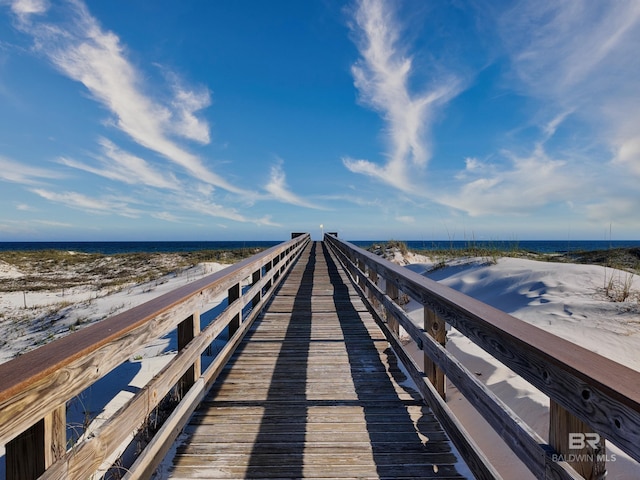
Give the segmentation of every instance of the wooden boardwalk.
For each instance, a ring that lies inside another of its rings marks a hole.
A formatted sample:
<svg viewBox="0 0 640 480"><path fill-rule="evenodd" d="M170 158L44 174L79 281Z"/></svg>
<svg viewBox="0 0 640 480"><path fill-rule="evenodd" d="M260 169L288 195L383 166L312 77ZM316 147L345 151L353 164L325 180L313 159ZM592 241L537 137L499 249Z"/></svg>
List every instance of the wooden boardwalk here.
<svg viewBox="0 0 640 480"><path fill-rule="evenodd" d="M402 383L405 379L393 352L344 272L320 241L308 246L266 310L256 321L186 428L170 468L170 477L178 479L211 478L463 478L457 471L458 461L442 428L416 392Z"/></svg>

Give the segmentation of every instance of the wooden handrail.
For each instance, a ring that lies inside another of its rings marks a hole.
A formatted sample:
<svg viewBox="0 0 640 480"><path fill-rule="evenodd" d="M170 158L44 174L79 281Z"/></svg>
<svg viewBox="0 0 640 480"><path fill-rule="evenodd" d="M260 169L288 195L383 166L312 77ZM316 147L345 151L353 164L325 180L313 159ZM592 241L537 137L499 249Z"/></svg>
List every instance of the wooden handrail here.
<svg viewBox="0 0 640 480"><path fill-rule="evenodd" d="M415 326L405 313L371 278L382 278L444 320L549 397L553 407L554 402L589 426L599 435L609 440L636 460L640 462L640 373L536 327L463 294L330 235L325 235L325 242L329 244L358 284L396 319L436 365L444 371L450 379L489 422L538 478L571 478L575 475L565 464L554 459L554 449L547 445L511 411L425 331ZM423 376L416 375L418 382L422 381Z"/></svg>
<svg viewBox="0 0 640 480"><path fill-rule="evenodd" d="M282 278L310 240L307 234L299 236L213 274L179 288L120 314L113 316L0 365L0 444L7 444L7 478L34 478L40 475L44 478L85 478L98 468L103 457L108 457L126 438L130 437L162 399L189 371L193 372L203 351L228 324L236 319L244 325L228 343L228 349L237 343ZM66 403L129 358L144 345L183 325L192 325L201 308L227 291L242 291L237 287L248 277L252 283L251 288L235 297L230 294L229 306L207 328L184 341L178 354L161 373L122 408L89 439L67 451L64 427L56 426L55 438L51 440L51 432L47 432L52 418L63 417ZM38 458L22 459L22 463L35 462L37 466L22 470L23 465L12 465L12 448L16 450L45 449L43 453L33 453ZM253 307L247 318L242 318L244 308L247 304ZM210 366L207 381L211 384L215 373ZM45 447L40 447L38 438L43 436ZM198 371L192 383L202 374ZM30 444L36 438L36 447Z"/></svg>

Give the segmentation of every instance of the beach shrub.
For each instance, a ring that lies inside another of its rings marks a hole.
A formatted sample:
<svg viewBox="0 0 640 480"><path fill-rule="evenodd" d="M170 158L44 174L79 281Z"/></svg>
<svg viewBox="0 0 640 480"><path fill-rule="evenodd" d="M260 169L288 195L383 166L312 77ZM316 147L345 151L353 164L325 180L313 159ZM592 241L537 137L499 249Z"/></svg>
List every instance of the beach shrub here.
<svg viewBox="0 0 640 480"><path fill-rule="evenodd" d="M604 293L607 298L614 302L625 302L633 299L634 296L638 301L640 297L637 292L633 293L632 288L635 275L629 272L624 272L624 274L619 270L616 271L612 270L610 275L607 274L607 269L605 266L604 287Z"/></svg>

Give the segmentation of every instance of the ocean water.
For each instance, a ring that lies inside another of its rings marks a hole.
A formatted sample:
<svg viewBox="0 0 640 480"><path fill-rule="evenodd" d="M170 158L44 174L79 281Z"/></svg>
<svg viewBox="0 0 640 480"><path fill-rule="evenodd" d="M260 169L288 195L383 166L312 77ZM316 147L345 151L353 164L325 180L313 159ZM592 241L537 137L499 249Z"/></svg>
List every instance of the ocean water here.
<svg viewBox="0 0 640 480"><path fill-rule="evenodd" d="M53 249L58 250L108 254L150 252L181 252L203 250L223 250L247 248L267 248L277 245L281 241L145 241L123 242L0 242L0 251L17 250L40 250ZM461 249L474 245L479 248L485 248L505 250L513 250L517 249L540 253L561 253L579 251L604 250L611 248L628 247L640 247L640 240L623 241L619 240L561 240L485 241L411 240L404 240L408 247L414 250ZM365 248L377 243L384 243L385 240L375 241L347 240L360 247Z"/></svg>
<svg viewBox="0 0 640 480"><path fill-rule="evenodd" d="M165 253L174 252L182 252L204 250L226 250L248 248L269 248L282 242L278 241L134 241L130 242L111 241L107 242L0 242L0 251L19 250L46 250L50 249L88 253L98 253L110 255L122 253L159 252Z"/></svg>
<svg viewBox="0 0 640 480"><path fill-rule="evenodd" d="M462 249L474 246L480 248L494 249L507 251L512 250L521 250L539 253L561 253L581 251L606 250L611 248L634 247L640 247L640 240L621 241L617 240L601 240L538 240L508 241L473 241L417 240L404 241L410 250L431 250L454 249ZM361 248L366 248L375 243L384 243L384 241L379 242L369 241L350 241Z"/></svg>

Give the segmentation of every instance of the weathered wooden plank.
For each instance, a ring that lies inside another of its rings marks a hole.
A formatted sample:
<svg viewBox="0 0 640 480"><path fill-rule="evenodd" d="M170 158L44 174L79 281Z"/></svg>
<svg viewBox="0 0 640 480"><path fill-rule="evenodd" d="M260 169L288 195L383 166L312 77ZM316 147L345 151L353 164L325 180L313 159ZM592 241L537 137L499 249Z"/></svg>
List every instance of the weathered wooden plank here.
<svg viewBox="0 0 640 480"><path fill-rule="evenodd" d="M277 246L228 268L180 288L30 352L0 366L0 443L4 444L31 426L35 420L49 413L55 406L63 403L78 394L132 355L142 346L175 328L177 324L218 296L229 283L238 282L247 277L268 258L289 249L289 243Z"/></svg>
<svg viewBox="0 0 640 480"><path fill-rule="evenodd" d="M456 463L457 459L451 453L449 446L446 442L434 442L429 446L406 442L390 442L373 444L369 441L361 442L348 442L348 452L356 454L372 452L376 449L382 450L385 455L395 454L400 455L407 455L420 454L438 456L442 458L446 457L449 462ZM213 455L217 454L250 455L254 447L253 443L231 442L227 443L219 442L192 443L184 447L177 447L180 453L186 455ZM344 443L334 441L332 442L302 442L301 444L304 448L305 454L313 455L318 454L333 454L344 455L346 450ZM284 442L272 442L269 447L271 453L288 453L292 447L292 442L282 441ZM444 459L439 461L444 464Z"/></svg>
<svg viewBox="0 0 640 480"><path fill-rule="evenodd" d="M416 466L416 471L420 476L427 464L443 466L449 466L456 463L456 458L452 454L416 452L406 454L395 452L390 454L386 453L376 455L376 463L373 462L373 451L365 452L355 452L345 449L341 451L329 452L304 452L304 468L321 466L333 468L347 466L353 468L357 466L369 466L373 464L378 468L382 466ZM230 465L239 466L259 465L263 467L281 467L299 461L298 455L286 452L268 452L247 455L243 453L238 454L217 452L212 454L202 453L182 454L176 467L185 466L207 466L208 468L223 467Z"/></svg>
<svg viewBox="0 0 640 480"><path fill-rule="evenodd" d="M331 244L353 260L350 268L355 268L355 261L361 260L372 270L424 305L432 309L443 319L566 409L618 446L636 460L640 460L640 373L489 306L434 281L381 259L346 242L330 238Z"/></svg>
<svg viewBox="0 0 640 480"><path fill-rule="evenodd" d="M415 391L402 383L406 380L385 338L345 275L326 260L328 253L319 243L307 247L308 262L300 261L288 276L274 299L253 327L185 429L189 439L178 448L171 473L172 478L369 478L460 478L456 471L457 458L453 455L448 437ZM321 280L322 288L315 286L316 279Z"/></svg>
<svg viewBox="0 0 640 480"><path fill-rule="evenodd" d="M264 479L270 478L287 479L297 478L318 479L353 479L372 478L389 479L412 478L437 478L443 480L457 480L465 478L451 471L450 467L445 466L441 467L431 465L426 472L421 468L417 468L413 466L382 466L378 468L371 466L364 467L358 466L354 467L344 466L330 470L325 466L305 466L303 471L299 468L285 465L268 468L263 466L251 467L227 467L207 468L205 464L200 468L188 468L186 472L179 468L174 471L172 478L177 480L204 479Z"/></svg>

